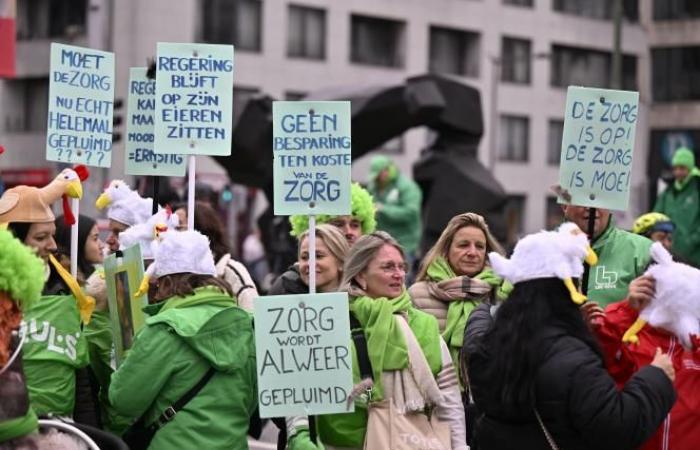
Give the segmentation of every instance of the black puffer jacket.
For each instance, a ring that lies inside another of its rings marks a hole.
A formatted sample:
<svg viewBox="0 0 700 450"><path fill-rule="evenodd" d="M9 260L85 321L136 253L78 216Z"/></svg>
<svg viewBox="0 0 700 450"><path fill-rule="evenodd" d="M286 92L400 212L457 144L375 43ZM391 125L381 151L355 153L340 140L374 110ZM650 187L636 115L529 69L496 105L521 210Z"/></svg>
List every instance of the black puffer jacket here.
<svg viewBox="0 0 700 450"><path fill-rule="evenodd" d="M268 295L285 295L309 293L309 287L302 281L297 264L294 264L274 281L268 292Z"/></svg>
<svg viewBox="0 0 700 450"><path fill-rule="evenodd" d="M619 391L606 370L598 354L584 342L569 335L555 324L542 329L538 336L531 336L540 342L543 358L535 383L536 408L558 448L568 450L621 450L637 448L651 436L662 422L675 402L675 392L671 381L660 368L649 366L643 368ZM501 399L501 386L496 386L485 375L490 361L474 351L478 342L493 322L488 305L482 305L473 312L467 324L464 350L468 361L470 385L477 405L482 413L477 422L475 436L476 450L551 450L536 417L533 408L527 405L504 405Z"/></svg>

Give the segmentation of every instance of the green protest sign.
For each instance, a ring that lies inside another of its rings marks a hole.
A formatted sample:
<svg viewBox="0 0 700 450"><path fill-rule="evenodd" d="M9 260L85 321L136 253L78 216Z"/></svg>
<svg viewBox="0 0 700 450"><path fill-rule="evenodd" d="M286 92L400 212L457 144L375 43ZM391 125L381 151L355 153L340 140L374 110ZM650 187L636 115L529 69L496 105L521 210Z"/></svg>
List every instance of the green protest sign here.
<svg viewBox="0 0 700 450"><path fill-rule="evenodd" d="M189 43L157 43L155 142L155 152L160 153L175 153L193 155L231 155L231 147L233 88L233 46Z"/></svg>
<svg viewBox="0 0 700 450"><path fill-rule="evenodd" d="M346 215L351 213L351 125L350 102L344 101L278 101L273 103L274 215L304 214L309 215L325 214L334 215Z"/></svg>
<svg viewBox="0 0 700 450"><path fill-rule="evenodd" d="M143 67L130 68L130 73L128 93L127 132L125 147L125 173L129 175L164 176L184 176L186 169L186 160L184 156L177 154L154 153L154 129L156 96L155 91L155 80L146 76L147 68Z"/></svg>
<svg viewBox="0 0 700 450"><path fill-rule="evenodd" d="M136 244L124 250L120 259L115 254L111 254L105 258L104 263L105 278L115 351L116 362L119 366L125 357L125 353L132 347L134 335L144 326L146 316L142 309L147 303L147 296L135 298L133 294L137 291L144 274L143 262L141 254L140 246Z"/></svg>
<svg viewBox="0 0 700 450"><path fill-rule="evenodd" d="M112 152L112 130L114 87L114 54L107 52L55 43L51 43L50 76L46 152L46 160L72 164L83 164L101 167L110 167Z"/></svg>
<svg viewBox="0 0 700 450"><path fill-rule="evenodd" d="M636 126L638 118L638 92L610 90L578 87L568 87L561 155L559 202L581 206L620 210L626 210L628 205Z"/></svg>
<svg viewBox="0 0 700 450"><path fill-rule="evenodd" d="M348 404L348 397L352 389L352 354L350 346L350 339L348 298L346 293L325 293L260 297L256 300L254 308L259 407L261 417L280 417L298 415L312 415L354 412L354 404Z"/></svg>

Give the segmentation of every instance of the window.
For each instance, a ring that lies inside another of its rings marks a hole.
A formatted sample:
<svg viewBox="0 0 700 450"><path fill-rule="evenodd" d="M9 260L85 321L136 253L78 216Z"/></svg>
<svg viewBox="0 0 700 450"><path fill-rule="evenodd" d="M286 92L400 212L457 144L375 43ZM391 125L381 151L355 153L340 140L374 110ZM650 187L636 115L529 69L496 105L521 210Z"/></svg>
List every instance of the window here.
<svg viewBox="0 0 700 450"><path fill-rule="evenodd" d="M498 136L499 144L499 159L503 161L522 162L527 162L529 150L529 118L522 116L501 115L500 120L500 131Z"/></svg>
<svg viewBox="0 0 700 450"><path fill-rule="evenodd" d="M84 35L86 31L87 7L87 0L67 0L57 1L35 0L25 0L17 2L17 40L44 39L59 37L73 37Z"/></svg>
<svg viewBox="0 0 700 450"><path fill-rule="evenodd" d="M700 3L696 0L654 0L653 7L653 16L654 20L683 20L699 18L700 16Z"/></svg>
<svg viewBox="0 0 700 450"><path fill-rule="evenodd" d="M289 14L287 48L287 55L290 57L295 57L322 60L325 59L325 39L326 31L325 18L326 12L322 9L311 8L292 5L289 6Z"/></svg>
<svg viewBox="0 0 700 450"><path fill-rule="evenodd" d="M233 126L234 128L239 119L244 111L247 104L259 91L257 88L235 87L233 90Z"/></svg>
<svg viewBox="0 0 700 450"><path fill-rule="evenodd" d="M534 0L503 0L504 5L505 4L517 6L528 7L533 7Z"/></svg>
<svg viewBox="0 0 700 450"><path fill-rule="evenodd" d="M202 0L202 38L205 43L232 44L239 50L259 52L261 50L262 18L261 14L262 4L261 0Z"/></svg>
<svg viewBox="0 0 700 450"><path fill-rule="evenodd" d="M30 78L26 79L14 79L4 81L7 85L8 98L4 100L6 108L3 108L2 124L5 131L18 133L35 132L45 132L47 125L49 86L49 78Z"/></svg>
<svg viewBox="0 0 700 450"><path fill-rule="evenodd" d="M557 119L551 119L548 124L548 146L547 161L549 165L559 165L561 156L561 148L563 136L564 121Z"/></svg>
<svg viewBox="0 0 700 450"><path fill-rule="evenodd" d="M430 27L430 51L429 72L444 73L478 77L479 73L479 52L480 36L478 33L453 29L437 27Z"/></svg>
<svg viewBox="0 0 700 450"><path fill-rule="evenodd" d="M379 66L401 68L404 64L404 35L405 23L399 21L354 15L351 18L351 62Z"/></svg>
<svg viewBox="0 0 700 450"><path fill-rule="evenodd" d="M598 50L552 45L552 55L551 86L566 87L570 85L577 85L590 87L609 88L611 83L611 53ZM637 63L635 55L623 55L622 68L622 88L628 90L636 90L636 67Z"/></svg>
<svg viewBox="0 0 700 450"><path fill-rule="evenodd" d="M502 40L501 69L501 81L525 84L529 84L531 77L531 62L532 58L531 51L531 44L530 40L505 37Z"/></svg>
<svg viewBox="0 0 700 450"><path fill-rule="evenodd" d="M557 197L547 197L546 202L546 209L545 226L547 230L553 230L559 226L563 222L564 218L562 208L558 202Z"/></svg>
<svg viewBox="0 0 700 450"><path fill-rule="evenodd" d="M553 10L561 13L596 19L611 20L613 16L613 6L614 0L553 0ZM638 0L623 0L623 17L632 22L637 22L639 17L638 6Z"/></svg>
<svg viewBox="0 0 700 450"><path fill-rule="evenodd" d="M658 102L677 101L691 101L700 99L700 45L691 47L653 48L651 52L652 58L652 87L653 99Z"/></svg>
<svg viewBox="0 0 700 450"><path fill-rule="evenodd" d="M524 195L509 195L505 207L505 217L507 232L507 241L509 246L513 246L524 232L524 221L526 198Z"/></svg>

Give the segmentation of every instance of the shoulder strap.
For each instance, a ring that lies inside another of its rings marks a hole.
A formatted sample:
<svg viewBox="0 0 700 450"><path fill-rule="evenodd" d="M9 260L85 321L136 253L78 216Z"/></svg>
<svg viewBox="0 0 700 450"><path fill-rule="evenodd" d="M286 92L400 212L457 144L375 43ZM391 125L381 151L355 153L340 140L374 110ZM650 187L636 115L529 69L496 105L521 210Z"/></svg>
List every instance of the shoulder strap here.
<svg viewBox="0 0 700 450"><path fill-rule="evenodd" d="M353 340L357 354L361 379L369 378L373 379L373 373L371 364L368 353L367 342L361 324L352 312L350 314L350 324L352 340Z"/></svg>
<svg viewBox="0 0 700 450"><path fill-rule="evenodd" d="M167 423L171 421L182 408L197 395L213 376L216 371L213 367L210 367L203 377L198 382L198 383L189 390L178 400L171 406L168 407L151 426L156 431Z"/></svg>

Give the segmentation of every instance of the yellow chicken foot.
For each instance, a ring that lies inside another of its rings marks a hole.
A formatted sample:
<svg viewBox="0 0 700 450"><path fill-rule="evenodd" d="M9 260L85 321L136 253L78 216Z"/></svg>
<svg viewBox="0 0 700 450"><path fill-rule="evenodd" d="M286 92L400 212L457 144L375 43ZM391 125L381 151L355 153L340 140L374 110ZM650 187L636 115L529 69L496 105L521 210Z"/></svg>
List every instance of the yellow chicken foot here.
<svg viewBox="0 0 700 450"><path fill-rule="evenodd" d="M573 302L579 305L583 303L587 300L587 297L578 291L571 278L567 278L563 280L565 285L569 291Z"/></svg>
<svg viewBox="0 0 700 450"><path fill-rule="evenodd" d="M628 343L637 344L639 340L637 335L647 323L644 319L638 318L623 335L622 340L624 343Z"/></svg>

